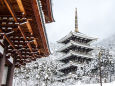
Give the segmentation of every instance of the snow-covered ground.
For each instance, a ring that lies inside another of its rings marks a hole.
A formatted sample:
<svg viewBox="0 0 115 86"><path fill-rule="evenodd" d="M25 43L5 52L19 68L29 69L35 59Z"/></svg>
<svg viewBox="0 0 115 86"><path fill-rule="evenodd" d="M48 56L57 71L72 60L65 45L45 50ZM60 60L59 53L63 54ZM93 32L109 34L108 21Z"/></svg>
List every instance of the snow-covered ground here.
<svg viewBox="0 0 115 86"><path fill-rule="evenodd" d="M69 85L72 86L101 86L99 82L99 84L82 84L78 83L75 85ZM103 83L102 86L115 86L115 80L114 82L108 83Z"/></svg>

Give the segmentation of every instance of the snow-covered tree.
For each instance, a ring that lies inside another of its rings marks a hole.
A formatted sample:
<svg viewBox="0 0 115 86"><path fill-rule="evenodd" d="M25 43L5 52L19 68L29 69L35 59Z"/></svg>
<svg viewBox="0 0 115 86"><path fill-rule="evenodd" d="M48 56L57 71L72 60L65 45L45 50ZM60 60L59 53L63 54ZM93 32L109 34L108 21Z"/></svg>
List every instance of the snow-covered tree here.
<svg viewBox="0 0 115 86"><path fill-rule="evenodd" d="M96 58L93 62L92 66L93 64L93 68L91 69L89 75L90 73L91 79L92 81L93 79L95 83L99 83L100 75L100 66L101 68L101 73L102 81L105 82L110 82L114 80L111 78L115 78L113 77L111 77L115 74L114 69L114 65L115 63L113 57L110 53L110 50L108 49L102 48L101 47L99 51L101 54L100 53L100 58L99 60L99 55L98 54L95 56Z"/></svg>

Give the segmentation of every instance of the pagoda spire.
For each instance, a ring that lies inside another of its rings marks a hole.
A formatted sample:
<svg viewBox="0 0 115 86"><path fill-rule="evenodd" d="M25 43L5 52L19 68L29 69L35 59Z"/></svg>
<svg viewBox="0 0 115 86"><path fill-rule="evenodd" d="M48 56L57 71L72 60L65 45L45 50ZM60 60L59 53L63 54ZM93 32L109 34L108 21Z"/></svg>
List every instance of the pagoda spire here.
<svg viewBox="0 0 115 86"><path fill-rule="evenodd" d="M78 24L77 13L77 7L75 10L75 32L79 32L78 28Z"/></svg>

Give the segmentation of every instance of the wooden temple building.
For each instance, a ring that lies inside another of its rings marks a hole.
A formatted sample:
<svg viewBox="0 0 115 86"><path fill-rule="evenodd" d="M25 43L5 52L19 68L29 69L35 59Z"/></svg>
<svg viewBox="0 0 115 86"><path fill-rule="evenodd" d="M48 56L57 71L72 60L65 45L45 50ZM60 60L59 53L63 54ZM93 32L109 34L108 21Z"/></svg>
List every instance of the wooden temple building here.
<svg viewBox="0 0 115 86"><path fill-rule="evenodd" d="M49 55L50 53L47 36L45 28L45 23L50 23L54 21L52 13L52 5L51 0L0 0L0 86L12 86L13 76L15 66L16 67L18 68L24 65L29 62L34 61L38 58L45 57Z"/></svg>
<svg viewBox="0 0 115 86"><path fill-rule="evenodd" d="M75 31L73 32L71 32L67 35L58 41L58 43L64 44L63 45L63 47L58 50L59 52L63 54L64 55L57 60L64 64L61 65L61 67L59 67L58 71L59 71L58 75L59 75L57 79L58 81L62 81L62 82L72 77L76 78L74 79L79 79L80 77L80 73L84 74L85 68L86 65L90 63L89 62L93 59L92 54L92 52L94 49L95 48L90 45L95 39L96 41L96 38L90 37L78 31L78 27L77 14L77 10L76 8L75 15Z"/></svg>

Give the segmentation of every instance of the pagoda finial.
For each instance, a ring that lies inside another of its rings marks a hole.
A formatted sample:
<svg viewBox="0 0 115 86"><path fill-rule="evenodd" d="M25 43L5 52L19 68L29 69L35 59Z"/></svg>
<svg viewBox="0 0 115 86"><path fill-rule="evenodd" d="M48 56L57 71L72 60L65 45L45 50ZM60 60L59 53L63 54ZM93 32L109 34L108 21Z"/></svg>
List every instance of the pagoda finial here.
<svg viewBox="0 0 115 86"><path fill-rule="evenodd" d="M78 24L77 13L77 7L75 10L75 32L79 32L78 29Z"/></svg>

